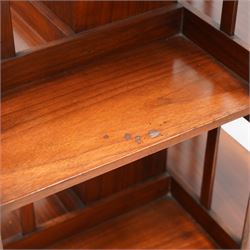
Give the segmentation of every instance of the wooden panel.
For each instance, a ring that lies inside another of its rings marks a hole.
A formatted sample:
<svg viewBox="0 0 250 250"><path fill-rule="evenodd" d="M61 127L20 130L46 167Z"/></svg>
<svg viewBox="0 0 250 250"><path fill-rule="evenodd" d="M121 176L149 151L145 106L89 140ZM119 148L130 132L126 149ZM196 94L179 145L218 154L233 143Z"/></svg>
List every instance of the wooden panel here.
<svg viewBox="0 0 250 250"><path fill-rule="evenodd" d="M206 235L199 227L174 200L168 198L160 200L138 209L126 215L121 216L96 227L86 232L82 232L70 238L49 247L51 249L124 249L215 249L217 247Z"/></svg>
<svg viewBox="0 0 250 250"><path fill-rule="evenodd" d="M78 185L74 188L77 192L85 204L101 199L115 193L146 180L159 175L166 171L166 150L164 150L154 154L137 161L130 164L114 170L103 175L97 177Z"/></svg>
<svg viewBox="0 0 250 250"><path fill-rule="evenodd" d="M23 238L17 236L4 242L5 248L12 249L14 248L29 249L43 248L57 241L65 238L84 229L87 229L107 220L113 218L131 210L144 205L151 201L166 195L169 190L169 177L162 176L156 179L144 183L133 188L128 189L114 195L113 196L96 203L80 211L69 213L50 222L44 224L40 226L38 231Z"/></svg>
<svg viewBox="0 0 250 250"><path fill-rule="evenodd" d="M236 73L248 82L249 82L249 53L248 49L238 44L231 39L225 34L219 31L212 23L208 23L208 20L204 21L186 9L184 12L183 33L190 39L196 43L201 47L207 51L218 60L222 62L226 66Z"/></svg>
<svg viewBox="0 0 250 250"><path fill-rule="evenodd" d="M171 191L173 195L180 204L184 207L186 211L190 213L195 220L199 223L216 242L221 248L226 249L237 249L239 248L239 244L233 239L231 237L216 221L209 212L201 207L198 202L187 193L173 178L171 181Z"/></svg>
<svg viewBox="0 0 250 250"><path fill-rule="evenodd" d="M13 34L11 17L9 1L1 1L1 58L3 59L15 56L15 51Z"/></svg>
<svg viewBox="0 0 250 250"><path fill-rule="evenodd" d="M45 4L52 10L61 18L67 22L74 30L76 32L93 28L113 22L119 20L127 18L138 14L164 6L170 6L177 1L70 1L66 2L58 1L45 1ZM70 15L66 9L73 11L74 15Z"/></svg>
<svg viewBox="0 0 250 250"><path fill-rule="evenodd" d="M220 128L216 128L208 132L207 138L206 151L205 155L204 164L203 176L201 192L200 201L203 206L208 209L210 209L212 200L214 181L215 176L217 161L217 156L219 141Z"/></svg>
<svg viewBox="0 0 250 250"><path fill-rule="evenodd" d="M222 14L221 17L220 29L229 35L234 35L235 26L236 22L237 10L238 4L238 0L228 1L223 0Z"/></svg>
<svg viewBox="0 0 250 250"><path fill-rule="evenodd" d="M177 5L172 6L174 7L157 10L151 13L138 16L112 25L99 28L93 30L64 40L63 39L48 46L32 53L24 54L19 56L13 60L4 61L2 64L2 90L4 91L24 84L33 81L59 73L74 67L78 67L82 64L87 62L94 58L108 53L121 48L133 46L137 44L141 45L148 42L162 38L166 38L179 32L180 28L181 9ZM17 67L19 70L15 70Z"/></svg>
<svg viewBox="0 0 250 250"><path fill-rule="evenodd" d="M73 29L73 19L74 7L75 1L51 1L50 1L43 0L38 2L42 2L44 4L50 9L67 24Z"/></svg>
<svg viewBox="0 0 250 250"><path fill-rule="evenodd" d="M181 36L164 41L158 41L130 51L124 51L85 66L82 70L50 81L40 85L3 98L2 107L2 161L3 165L1 177L2 189L2 207L13 209L77 184L164 149L177 143L219 126L229 121L245 115L249 112L249 104L248 87L200 49Z"/></svg>
<svg viewBox="0 0 250 250"><path fill-rule="evenodd" d="M36 230L36 221L35 217L34 204L32 203L30 204L25 206L21 208L20 209L20 218L22 230L23 235L31 233Z"/></svg>
<svg viewBox="0 0 250 250"><path fill-rule="evenodd" d="M73 18L74 26L74 30L77 32L84 30L90 29L96 27L132 16L166 5L171 5L174 1L171 2L157 1L104 1L100 2L88 1L79 1L75 2L74 9L76 13ZM92 13L95 12L95 15Z"/></svg>

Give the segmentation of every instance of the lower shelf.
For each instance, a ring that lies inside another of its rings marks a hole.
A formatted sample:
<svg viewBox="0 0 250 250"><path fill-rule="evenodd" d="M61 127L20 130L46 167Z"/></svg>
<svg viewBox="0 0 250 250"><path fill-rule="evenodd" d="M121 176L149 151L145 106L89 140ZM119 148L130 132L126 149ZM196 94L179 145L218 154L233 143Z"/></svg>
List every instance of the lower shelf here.
<svg viewBox="0 0 250 250"><path fill-rule="evenodd" d="M150 248L153 249L169 249L173 248L184 249L212 249L217 248L215 244L197 224L192 219L178 203L171 198L164 198L126 214L110 220L87 231L75 235L49 247L52 249L140 249Z"/></svg>

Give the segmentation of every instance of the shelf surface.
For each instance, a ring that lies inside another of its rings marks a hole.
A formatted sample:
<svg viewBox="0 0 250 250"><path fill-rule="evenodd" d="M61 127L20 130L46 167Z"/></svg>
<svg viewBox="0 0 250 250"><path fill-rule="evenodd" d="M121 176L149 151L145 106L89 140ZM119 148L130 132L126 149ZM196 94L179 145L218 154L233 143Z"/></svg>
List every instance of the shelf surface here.
<svg viewBox="0 0 250 250"><path fill-rule="evenodd" d="M180 35L165 41L159 41L137 48L103 57L75 71L46 81L41 84L2 98L2 172L1 176L2 190L2 198L1 203L4 208L11 210L59 191L153 153L221 125L226 122L245 115L249 112L249 99L247 85L233 75L198 47Z"/></svg>
<svg viewBox="0 0 250 250"><path fill-rule="evenodd" d="M124 215L113 219L84 232L82 232L55 244L48 248L53 249L213 249L217 248L213 242L206 234L174 200L168 199L162 199Z"/></svg>

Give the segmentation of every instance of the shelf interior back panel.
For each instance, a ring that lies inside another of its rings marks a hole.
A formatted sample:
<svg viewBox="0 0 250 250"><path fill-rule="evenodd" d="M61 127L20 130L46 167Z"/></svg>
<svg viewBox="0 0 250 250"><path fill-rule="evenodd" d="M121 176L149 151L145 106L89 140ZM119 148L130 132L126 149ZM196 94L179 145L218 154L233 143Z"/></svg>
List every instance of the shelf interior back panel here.
<svg viewBox="0 0 250 250"><path fill-rule="evenodd" d="M2 169L1 179L2 187L2 196L1 205L6 209L12 210L28 203L45 197L163 149L219 126L226 122L245 115L249 112L249 105L248 86L215 60L194 44L182 36L177 36L167 40L157 41L150 44L100 58L71 72L47 80L37 85L4 97L2 101Z"/></svg>

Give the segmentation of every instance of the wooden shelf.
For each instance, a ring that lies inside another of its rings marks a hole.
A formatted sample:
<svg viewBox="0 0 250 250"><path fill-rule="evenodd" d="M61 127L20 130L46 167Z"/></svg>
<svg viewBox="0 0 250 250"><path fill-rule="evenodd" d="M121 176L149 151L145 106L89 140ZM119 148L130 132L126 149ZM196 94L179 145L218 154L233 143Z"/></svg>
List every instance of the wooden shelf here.
<svg viewBox="0 0 250 250"><path fill-rule="evenodd" d="M40 199L111 170L219 126L226 122L248 114L249 110L248 88L245 84L195 45L181 36L177 36L168 40L155 42L141 47L118 53L99 59L72 72L53 78L40 84L7 96L3 98L2 107L2 164L3 164L1 177L2 189L2 199L1 204L4 209L12 210L34 201Z"/></svg>
<svg viewBox="0 0 250 250"><path fill-rule="evenodd" d="M134 249L200 249L213 249L217 248L215 244L178 204L173 200L164 198L121 216L110 220L87 231L78 233L72 237L48 247L51 249Z"/></svg>

